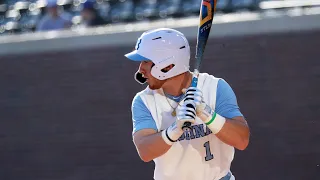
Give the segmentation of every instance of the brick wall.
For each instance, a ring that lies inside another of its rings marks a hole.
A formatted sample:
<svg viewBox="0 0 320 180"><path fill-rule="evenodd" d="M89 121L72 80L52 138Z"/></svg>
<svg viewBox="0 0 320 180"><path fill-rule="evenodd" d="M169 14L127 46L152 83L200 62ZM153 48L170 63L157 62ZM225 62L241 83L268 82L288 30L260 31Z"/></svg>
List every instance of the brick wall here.
<svg viewBox="0 0 320 180"><path fill-rule="evenodd" d="M154 164L141 162L132 143L131 132L132 128L130 106L134 94L143 88L131 78L139 65L126 60L123 54L132 50L133 46L92 49L17 56L0 57L0 180L95 180L152 179ZM241 110L248 120L252 132L250 145L246 151L236 151L235 159L231 168L238 180L250 180L289 179L293 180L314 179L320 175L320 143L320 124L318 118L320 114L320 64L319 59L320 31L305 32L215 39L209 41L202 66L202 70L227 80L236 93ZM191 40L192 49L194 58L195 40Z"/></svg>

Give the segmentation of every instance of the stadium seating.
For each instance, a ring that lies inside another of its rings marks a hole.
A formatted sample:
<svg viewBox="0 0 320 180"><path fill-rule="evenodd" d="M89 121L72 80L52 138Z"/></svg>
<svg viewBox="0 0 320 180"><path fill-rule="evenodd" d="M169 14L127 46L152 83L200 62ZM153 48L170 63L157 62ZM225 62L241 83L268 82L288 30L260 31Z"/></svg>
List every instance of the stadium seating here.
<svg viewBox="0 0 320 180"><path fill-rule="evenodd" d="M96 8L101 16L105 21L108 24L143 21L147 20L149 21L171 17L175 18L179 17L194 16L198 16L201 0L94 0L96 4L95 8ZM45 9L46 5L43 0L0 0L0 35L9 34L29 32L34 32L37 24L41 18L45 13ZM261 2L267 0L218 0L217 11L224 13L230 13L241 10L250 11L260 11L259 5ZM60 9L63 10L64 14L72 20L73 26L81 25L81 17L80 12L81 6L86 0L58 0L57 5L58 3ZM264 4L264 7L271 7L267 4Z"/></svg>

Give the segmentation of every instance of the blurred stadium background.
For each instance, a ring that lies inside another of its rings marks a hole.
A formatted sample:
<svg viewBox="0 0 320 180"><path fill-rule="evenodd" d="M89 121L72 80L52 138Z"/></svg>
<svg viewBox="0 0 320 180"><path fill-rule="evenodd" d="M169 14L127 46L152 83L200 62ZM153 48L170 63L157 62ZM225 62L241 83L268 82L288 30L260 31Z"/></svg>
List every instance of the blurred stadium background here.
<svg viewBox="0 0 320 180"><path fill-rule="evenodd" d="M132 141L131 134L132 128L130 107L133 96L145 86L138 85L132 78L139 65L126 59L123 55L133 49L138 36L145 30L160 27L170 27L182 31L190 41L192 54L194 58L200 0L97 0L92 3L104 23L94 27L89 27L84 24L81 12L87 1L77 0L57 0L58 8L71 23L66 29L38 32L36 26L46 14L47 1L0 0L0 168L0 180L95 180L152 179L154 163L143 163L139 158ZM310 180L319 179L320 175L320 95L320 63L319 59L320 35L320 0L287 0L273 1L251 0L218 0L218 6L205 54L202 71L226 79L236 92L241 110L247 118L252 131L251 142L247 150L236 153L232 169L238 180Z"/></svg>
<svg viewBox="0 0 320 180"><path fill-rule="evenodd" d="M98 0L94 0L95 4L95 8L105 21L105 24L113 24L118 23L161 19L171 17L180 17L193 16L199 14L199 8L200 0ZM34 31L37 23L45 13L45 9L48 3L44 0L37 1L35 0L30 1L22 0L0 0L0 18L1 32L2 34L13 33L30 32ZM217 6L218 10L224 13L228 13L239 10L249 10L254 11L259 9L258 2L260 0L220 0ZM81 7L86 0L57 0L57 2L59 9L69 16L72 22L72 28L76 27L80 24L82 19L80 13Z"/></svg>
<svg viewBox="0 0 320 180"><path fill-rule="evenodd" d="M199 14L199 5L202 0L91 0L94 4L94 8L104 21L103 24L108 25L123 23L142 21L151 21L169 18L182 18L196 16ZM51 1L49 3L45 0L0 0L0 34L6 34L30 32L35 32L37 24L46 13L46 8ZM258 12L262 10L272 10L286 8L312 8L320 5L319 0L287 1L283 0L277 1L253 0L219 0L217 6L217 13L227 14L235 12L244 11ZM72 22L71 28L76 28L80 26L82 22L81 9L86 0L53 0L58 5L58 9Z"/></svg>

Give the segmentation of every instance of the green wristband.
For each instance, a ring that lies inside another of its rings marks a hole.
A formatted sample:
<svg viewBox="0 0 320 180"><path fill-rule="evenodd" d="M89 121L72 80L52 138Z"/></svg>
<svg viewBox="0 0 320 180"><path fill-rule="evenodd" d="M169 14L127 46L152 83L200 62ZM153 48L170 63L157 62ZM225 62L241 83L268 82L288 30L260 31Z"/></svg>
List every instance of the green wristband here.
<svg viewBox="0 0 320 180"><path fill-rule="evenodd" d="M204 124L208 125L211 124L214 120L216 116L216 112L215 111L210 121Z"/></svg>

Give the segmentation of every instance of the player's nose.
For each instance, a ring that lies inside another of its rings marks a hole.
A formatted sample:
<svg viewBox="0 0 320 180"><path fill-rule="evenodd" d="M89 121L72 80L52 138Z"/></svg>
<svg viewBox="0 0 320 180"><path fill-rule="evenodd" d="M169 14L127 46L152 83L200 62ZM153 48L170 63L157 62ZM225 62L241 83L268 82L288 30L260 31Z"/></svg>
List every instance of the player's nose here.
<svg viewBox="0 0 320 180"><path fill-rule="evenodd" d="M145 69L144 63L142 61L139 66L139 67L138 71L143 74L145 74L146 70Z"/></svg>

